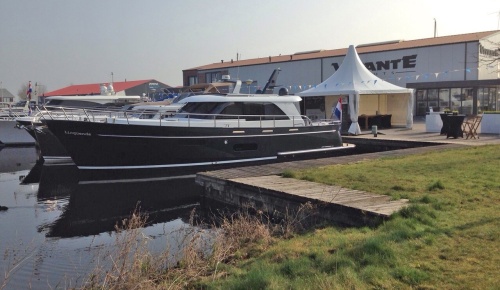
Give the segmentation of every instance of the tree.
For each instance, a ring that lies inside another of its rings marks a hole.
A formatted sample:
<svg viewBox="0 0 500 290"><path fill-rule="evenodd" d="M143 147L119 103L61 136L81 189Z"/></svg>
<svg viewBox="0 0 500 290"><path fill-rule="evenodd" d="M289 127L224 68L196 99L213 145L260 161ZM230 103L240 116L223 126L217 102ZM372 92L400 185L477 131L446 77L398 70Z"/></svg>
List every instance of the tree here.
<svg viewBox="0 0 500 290"><path fill-rule="evenodd" d="M18 91L17 96L18 96L20 100L26 100L27 98L28 83L23 83Z"/></svg>
<svg viewBox="0 0 500 290"><path fill-rule="evenodd" d="M480 63L483 65L491 65L500 61L500 42L497 42L489 40L486 40L481 43L480 41L479 47Z"/></svg>
<svg viewBox="0 0 500 290"><path fill-rule="evenodd" d="M45 94L46 90L46 86L41 84L38 84L38 82L33 83L35 84L32 83L32 88L31 99L33 100L37 100L38 96L41 96ZM29 83L23 83L17 93L17 95L20 99L24 101L27 100L27 94Z"/></svg>

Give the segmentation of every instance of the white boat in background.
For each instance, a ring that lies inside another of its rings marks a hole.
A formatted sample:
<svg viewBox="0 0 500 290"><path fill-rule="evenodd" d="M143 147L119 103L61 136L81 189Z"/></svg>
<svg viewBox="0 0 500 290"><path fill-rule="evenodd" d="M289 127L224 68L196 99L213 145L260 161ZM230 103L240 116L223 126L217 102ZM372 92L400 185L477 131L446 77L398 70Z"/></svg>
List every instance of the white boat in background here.
<svg viewBox="0 0 500 290"><path fill-rule="evenodd" d="M22 117L27 117L29 114L29 110L25 103L21 103L13 104L2 102L0 105L0 146L29 145L34 145L35 141L30 134L18 126L17 125L16 119Z"/></svg>
<svg viewBox="0 0 500 290"><path fill-rule="evenodd" d="M50 115L53 119L61 118L77 120L91 117L84 114L83 108L91 108L95 110L99 110L113 108L120 108L143 101L140 96L124 96L109 94L107 95L62 96L57 96L47 97L45 105L39 108L30 116L19 117L15 119L21 129L22 128L31 135L32 142L36 144L39 160L43 159L45 164L69 164L73 163L71 159L64 148L57 139L43 124L41 119L43 115ZM99 116L95 113L92 118L103 118L108 116Z"/></svg>

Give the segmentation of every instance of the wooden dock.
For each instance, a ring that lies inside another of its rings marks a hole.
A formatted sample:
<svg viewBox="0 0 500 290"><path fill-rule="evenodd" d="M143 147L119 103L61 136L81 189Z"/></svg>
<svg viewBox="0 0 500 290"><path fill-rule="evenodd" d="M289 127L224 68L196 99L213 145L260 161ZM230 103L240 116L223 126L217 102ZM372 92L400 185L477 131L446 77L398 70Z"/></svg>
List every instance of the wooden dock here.
<svg viewBox="0 0 500 290"><path fill-rule="evenodd" d="M409 202L405 199L393 200L388 196L370 193L364 191L354 190L337 186L328 185L290 178L285 178L275 175L267 176L231 179L232 181L262 189L266 191L273 191L305 198L310 201L325 203L334 203L346 207L350 207L361 211L373 213L375 215L387 217L399 210Z"/></svg>
<svg viewBox="0 0 500 290"><path fill-rule="evenodd" d="M268 212L279 212L284 213L293 210L297 211L304 203L310 203L316 206L318 210L317 216L335 222L352 225L373 225L388 217L408 205L408 200L393 200L388 196L373 193L289 178L284 178L280 176L286 169L303 169L338 164L344 164L390 156L401 156L459 147L455 144L412 148L364 154L295 161L283 162L257 166L251 166L197 173L196 182L203 187L205 197L226 204L239 207L249 206Z"/></svg>
<svg viewBox="0 0 500 290"><path fill-rule="evenodd" d="M355 226L364 225L375 225L407 205L408 199L393 200L388 196L375 194L367 192L290 178L285 178L278 175L266 175L230 178L226 179L212 176L208 174L199 173L195 181L203 187L204 196L210 200L225 204L233 207L250 208L263 211L276 217L297 216L300 212L300 216L307 216L306 223L326 220L331 222ZM224 170L227 175L241 175L242 167L235 170ZM307 204L312 205L312 209L306 213L300 210ZM254 172L255 167L251 167L250 173Z"/></svg>

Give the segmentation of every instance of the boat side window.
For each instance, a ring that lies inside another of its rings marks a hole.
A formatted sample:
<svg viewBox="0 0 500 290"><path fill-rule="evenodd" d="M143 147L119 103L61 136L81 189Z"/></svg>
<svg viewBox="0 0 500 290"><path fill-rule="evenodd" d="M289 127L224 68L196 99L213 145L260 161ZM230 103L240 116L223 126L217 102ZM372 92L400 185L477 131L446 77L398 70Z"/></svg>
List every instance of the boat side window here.
<svg viewBox="0 0 500 290"><path fill-rule="evenodd" d="M178 114L176 114L176 117L179 117L184 118L188 116L194 118L207 119L212 118L212 116L208 116L205 114L214 114L214 111L220 103L214 102L191 102L193 103L188 103L180 109Z"/></svg>
<svg viewBox="0 0 500 290"><path fill-rule="evenodd" d="M244 103L243 114L245 115L245 119L251 121L260 120L260 116L264 115L264 111L263 104L261 103Z"/></svg>
<svg viewBox="0 0 500 290"><path fill-rule="evenodd" d="M141 110L138 112L133 114L132 117L138 118L141 119L153 119L156 115L158 113L157 110Z"/></svg>
<svg viewBox="0 0 500 290"><path fill-rule="evenodd" d="M243 115L243 104L241 103L236 103L232 102L230 103L226 103L224 108L222 109L220 114L223 116L217 116L217 119L234 119L238 117L236 116L240 116Z"/></svg>
<svg viewBox="0 0 500 290"><path fill-rule="evenodd" d="M102 107L106 108L106 105L102 105L94 102L85 101L77 100L49 100L45 105L45 106L50 107L57 107L78 108L93 108Z"/></svg>
<svg viewBox="0 0 500 290"><path fill-rule="evenodd" d="M272 103L264 103L263 105L266 117L265 119L268 120L288 120L289 118L276 104Z"/></svg>

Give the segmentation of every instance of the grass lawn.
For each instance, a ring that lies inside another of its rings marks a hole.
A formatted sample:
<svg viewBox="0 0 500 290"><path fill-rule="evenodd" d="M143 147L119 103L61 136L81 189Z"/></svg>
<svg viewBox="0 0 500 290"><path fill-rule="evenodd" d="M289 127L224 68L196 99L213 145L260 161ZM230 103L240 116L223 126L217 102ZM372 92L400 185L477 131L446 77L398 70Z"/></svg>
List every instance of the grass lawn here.
<svg viewBox="0 0 500 290"><path fill-rule="evenodd" d="M200 281L199 287L211 289L500 289L500 146L481 146L437 151L419 155L385 158L342 165L336 165L286 173L293 177L391 196L395 199L406 198L410 200L410 206L376 228L344 228L327 225L287 239L275 239L269 246L260 248L250 245L236 253L240 258L223 265L218 265L219 278Z"/></svg>

